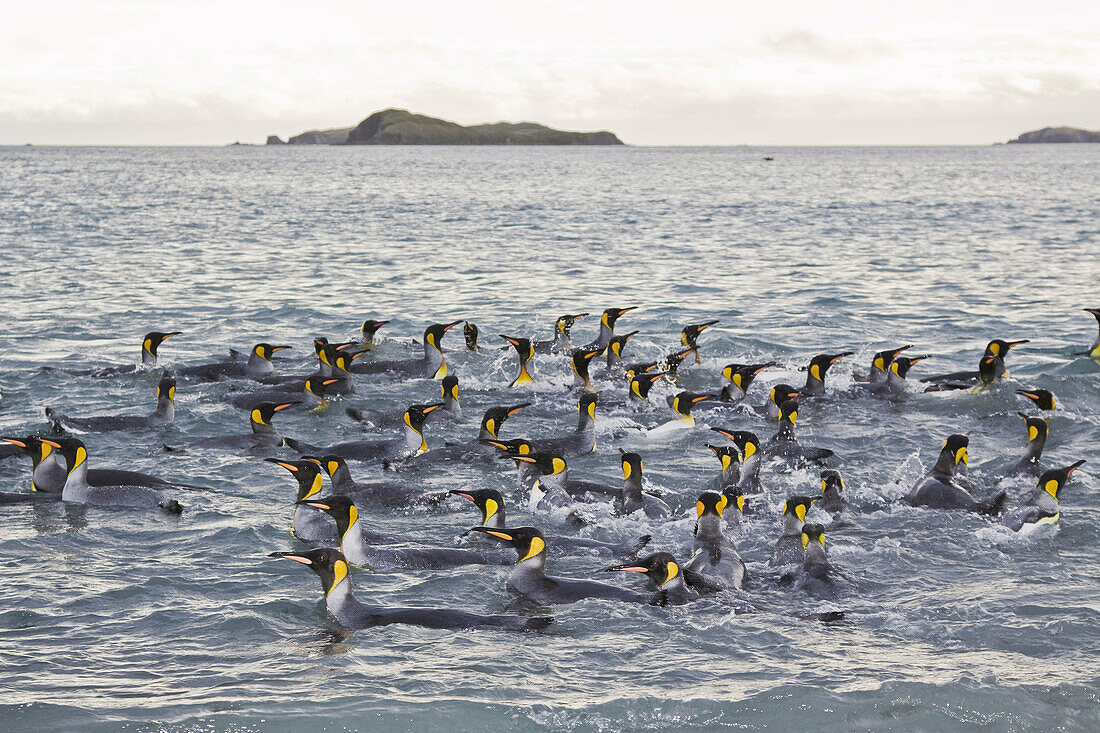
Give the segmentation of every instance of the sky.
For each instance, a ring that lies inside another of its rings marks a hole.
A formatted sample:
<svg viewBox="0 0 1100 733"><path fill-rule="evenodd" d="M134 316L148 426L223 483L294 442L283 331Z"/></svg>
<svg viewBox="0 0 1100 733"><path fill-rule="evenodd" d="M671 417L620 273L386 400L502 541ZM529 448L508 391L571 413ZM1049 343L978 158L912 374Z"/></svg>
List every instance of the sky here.
<svg viewBox="0 0 1100 733"><path fill-rule="evenodd" d="M135 144L220 145L236 141L262 143L270 133L285 137L310 129L351 126L380 108L398 107L466 123L531 120L570 130L610 129L631 145L690 145L989 144L1038 127L1063 124L1100 130L1100 2L1093 0L815 0L732 1L423 0L413 3L341 0L294 1L38 0L5 6L0 23L0 144Z"/></svg>

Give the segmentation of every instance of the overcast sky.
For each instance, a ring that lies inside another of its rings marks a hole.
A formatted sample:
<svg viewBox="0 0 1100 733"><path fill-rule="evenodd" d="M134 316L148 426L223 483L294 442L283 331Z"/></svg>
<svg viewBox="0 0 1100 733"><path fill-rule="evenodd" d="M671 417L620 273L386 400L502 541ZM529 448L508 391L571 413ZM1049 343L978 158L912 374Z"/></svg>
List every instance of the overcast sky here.
<svg viewBox="0 0 1100 733"><path fill-rule="evenodd" d="M223 144L234 141L263 142L267 134L292 135L307 129L352 125L379 108L396 106L465 123L530 119L566 129L610 129L632 144L981 144L1008 139L1025 130L1060 123L1100 129L1100 2L1094 0L934 0L611 1L557 0L354 2L111 0L84 1L35 0L7 5L0 16L0 144Z"/></svg>

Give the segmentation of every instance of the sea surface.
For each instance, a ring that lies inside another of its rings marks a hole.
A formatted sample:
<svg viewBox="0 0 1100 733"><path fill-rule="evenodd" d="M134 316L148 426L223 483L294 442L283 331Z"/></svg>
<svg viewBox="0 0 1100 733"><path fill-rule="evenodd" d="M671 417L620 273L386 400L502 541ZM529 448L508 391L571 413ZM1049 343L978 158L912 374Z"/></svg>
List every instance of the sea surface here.
<svg viewBox="0 0 1100 733"><path fill-rule="evenodd" d="M93 466L135 469L209 487L210 492L180 492L184 515L54 505L0 507L0 729L14 730L718 730L913 731L1098 730L1100 718L1100 364L1080 354L1096 339L1097 323L1082 307L1100 307L1100 144L970 148L0 148L0 434L47 430L45 405L76 415L151 413L159 368L102 380L63 371L135 362L146 330L183 331L160 348L163 368L214 361L260 341L294 345L275 362L280 373L310 373L313 336L351 341L364 318L390 319L369 359L416 357L425 325L462 318L480 326L483 350L467 354L457 330L446 337L448 364L461 381L463 420L428 426L430 445L471 439L488 405L530 401L501 431L502 437L543 437L573 430L577 398L564 358L539 356L534 389L508 389L516 359L497 334L548 337L557 315L631 306L617 330L639 332L624 351L627 360L658 360L678 347L683 325L720 318L700 339L702 363L683 367L682 388L716 390L724 363L778 361L751 388L747 403L760 405L772 383L803 383L801 368L817 352L854 351L829 372L827 398L803 403L797 429L803 443L833 449L858 515L825 531L831 560L853 582L851 593L825 601L777 584L767 565L785 496L819 492L818 471L768 463L738 544L755 582L741 594L668 609L590 600L556 608L546 632L438 631L399 625L344 634L325 613L318 579L303 566L266 558L273 551L305 548L288 534L295 485L287 472L254 456L207 451L166 454L162 444L248 431L247 415L222 399L249 384L179 381L175 425L151 433L86 435ZM647 408L630 407L622 379L600 378L599 450L569 463L573 476L617 483L620 447L642 453L648 483L679 511L676 520L658 524L592 507L581 535L616 541L651 532L651 549L689 556L696 495L714 485L719 465L705 444L724 441L707 427L721 425L772 436L774 423L746 408L701 415L694 429L649 431L675 417L663 400L678 387L658 385ZM1026 386L1054 391L1046 466L1089 460L1064 490L1061 526L1025 539L980 516L912 508L899 503L952 432L969 432L971 471L983 496L1006 489L1009 508L1019 504L1031 484L1006 477L1027 439L1018 411L1035 409L1013 392ZM352 574L356 595L377 604L448 607L498 614L509 605L505 566ZM284 434L324 444L364 434L344 408L404 405L438 398L438 382L362 376L355 392L321 413L281 412L275 423ZM558 514L530 516L510 465L414 463L384 474L430 491L494 486L506 494L512 521L568 533ZM370 526L417 542L465 547L460 534L480 518L469 503L455 497L439 507L370 514ZM910 343L933 358L912 368L913 395L897 404L867 397L853 382L877 350ZM1009 377L984 393L917 393L918 377L975 367L987 340L1032 340L1008 355ZM639 575L602 573L607 557L552 558L549 572L642 588ZM27 491L30 462L22 457L0 461L0 491ZM574 328L574 344L595 338L595 314ZM352 463L357 479L379 478L383 469ZM807 615L842 610L844 621L824 624Z"/></svg>

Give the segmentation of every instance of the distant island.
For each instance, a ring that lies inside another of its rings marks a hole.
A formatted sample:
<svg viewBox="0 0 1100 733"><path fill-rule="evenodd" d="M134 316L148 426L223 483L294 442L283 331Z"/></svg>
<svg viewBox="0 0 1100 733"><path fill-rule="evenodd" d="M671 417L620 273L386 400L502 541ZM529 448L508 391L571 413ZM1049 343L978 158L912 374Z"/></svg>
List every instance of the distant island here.
<svg viewBox="0 0 1100 733"><path fill-rule="evenodd" d="M1049 127L1034 131L1026 132L1015 139L1009 140L1008 144L1072 143L1100 143L1100 131L1092 131L1078 128L1062 126L1064 127Z"/></svg>
<svg viewBox="0 0 1100 733"><path fill-rule="evenodd" d="M508 123L502 122L465 126L442 119L416 114L400 109L386 109L372 114L356 126L304 132L285 141L274 135L267 138L266 145L624 145L614 133L608 131L588 132L575 132L558 130L533 122Z"/></svg>

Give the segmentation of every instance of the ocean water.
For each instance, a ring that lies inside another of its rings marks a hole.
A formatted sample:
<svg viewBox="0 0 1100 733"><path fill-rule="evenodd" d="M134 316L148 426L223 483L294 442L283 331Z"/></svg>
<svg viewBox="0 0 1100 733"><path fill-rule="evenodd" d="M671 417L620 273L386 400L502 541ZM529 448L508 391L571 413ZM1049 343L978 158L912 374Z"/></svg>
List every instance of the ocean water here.
<svg viewBox="0 0 1100 733"><path fill-rule="evenodd" d="M183 516L57 505L0 507L0 719L5 730L821 730L1095 730L1100 727L1100 473L1100 364L1079 354L1096 338L1097 322L1081 308L1100 306L1100 145L974 148L585 148L0 148L0 433L46 430L44 405L78 415L151 412L158 369L101 380L45 370L133 363L148 329L183 331L161 347L161 366L203 363L259 341L293 344L279 371L308 374L313 336L350 340L365 317L388 319L375 359L415 356L426 324L463 318L479 324L484 350L467 354L456 331L446 338L449 365L462 382L463 421L429 426L429 444L471 439L487 405L532 401L505 425L501 437L538 437L570 431L577 421L569 371L561 357L538 357L533 390L509 390L516 363L496 334L548 336L558 314L634 305L617 330L639 332L626 349L627 360L658 359L676 348L684 324L720 319L700 340L704 363L682 370L686 389L716 389L726 362L779 361L753 384L747 403L760 404L772 383L803 381L799 368L818 352L855 351L828 373L828 397L802 405L798 429L803 443L831 448L859 514L826 532L831 561L853 581L851 593L825 602L775 584L767 566L785 496L818 491L817 471L768 463L738 546L757 582L737 596L666 609L589 601L554 608L555 624L536 635L389 627L344 634L326 615L315 575L267 553L303 547L287 534L295 486L286 472L253 456L211 452L165 454L162 444L247 431L247 416L221 399L239 384L179 382L175 425L152 433L86 435L92 464L140 470L214 488L181 494ZM667 524L600 513L579 534L615 541L652 532L651 549L689 555L695 497L718 476L709 425L754 430L766 441L775 425L747 409L703 414L693 430L646 432L672 418L659 385L648 408L627 407L623 382L602 378L598 451L569 463L573 476L617 482L619 446L641 452L648 480L680 513ZM1027 439L1016 410L1034 410L1013 393L1024 386L1052 389L1061 408L1051 415L1046 466L1089 460L1063 492L1063 522L1053 531L1021 539L984 517L911 508L898 503L953 432L970 432L971 471L985 496L1002 488L1017 506L1029 482L1005 478ZM908 342L934 357L913 367L911 379L975 366L987 340L1032 339L1009 355L1010 376L986 393L915 394L896 404L855 393L852 372L864 373L874 351ZM353 574L357 596L385 605L420 605L499 613L508 605L507 568L474 566L452 570ZM394 406L436 399L438 383L365 376L324 414L281 413L275 423L287 435L328 443L364 432L343 414L347 406ZM390 475L429 491L492 486L506 493L511 520L563 533L560 516L528 515L510 466L413 463ZM457 497L436 509L371 514L371 526L417 541L457 547L478 516ZM602 573L608 559L583 555L549 561L551 573L639 587L638 578ZM0 460L0 491L27 490L29 461ZM590 316L574 328L574 344L593 339L598 319ZM821 624L805 615L843 609L843 622ZM381 468L351 464L357 479L378 478Z"/></svg>

